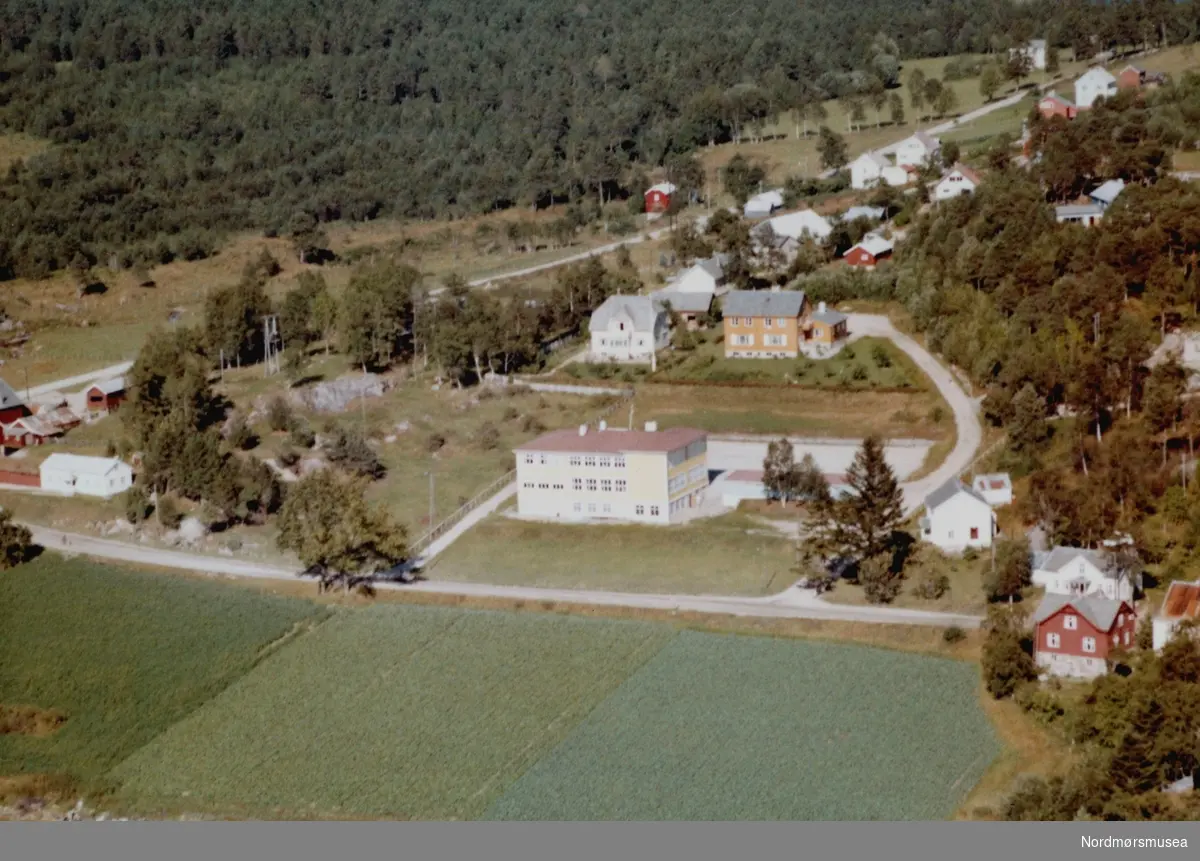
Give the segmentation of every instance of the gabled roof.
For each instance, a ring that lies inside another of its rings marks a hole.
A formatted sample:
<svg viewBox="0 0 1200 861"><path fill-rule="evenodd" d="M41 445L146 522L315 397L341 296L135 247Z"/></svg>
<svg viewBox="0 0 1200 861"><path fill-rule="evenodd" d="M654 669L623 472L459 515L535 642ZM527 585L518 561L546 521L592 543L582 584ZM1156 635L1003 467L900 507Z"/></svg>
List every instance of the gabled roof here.
<svg viewBox="0 0 1200 861"><path fill-rule="evenodd" d="M51 423L48 418L36 415L31 415L18 418L4 427L5 436L17 436L24 432L28 432L40 437L49 437L59 434L63 431L56 425Z"/></svg>
<svg viewBox="0 0 1200 861"><path fill-rule="evenodd" d="M1192 582L1177 581L1170 584L1160 612L1160 618L1171 620L1178 619L1193 619L1200 618L1200 581Z"/></svg>
<svg viewBox="0 0 1200 861"><path fill-rule="evenodd" d="M1042 97L1041 101L1046 101L1048 100L1055 101L1069 107L1075 107L1074 102L1052 90Z"/></svg>
<svg viewBox="0 0 1200 861"><path fill-rule="evenodd" d="M1098 216L1103 215L1103 210L1098 204L1092 203L1086 204L1070 204L1055 206L1056 219L1060 219L1074 217L1081 217L1089 215Z"/></svg>
<svg viewBox="0 0 1200 861"><path fill-rule="evenodd" d="M653 331L658 316L662 311L649 296L625 295L611 296L591 314L590 327L593 331L606 330L611 322L618 317L623 315L629 318L635 331Z"/></svg>
<svg viewBox="0 0 1200 861"><path fill-rule="evenodd" d="M1096 66L1091 68L1076 80L1076 85L1084 81L1093 82L1099 85L1107 85L1116 83L1116 78L1104 68L1099 66Z"/></svg>
<svg viewBox="0 0 1200 861"><path fill-rule="evenodd" d="M653 185L644 192L644 196L647 196L655 192L661 193L668 196L674 193L677 189L675 185L669 182L663 182Z"/></svg>
<svg viewBox="0 0 1200 861"><path fill-rule="evenodd" d="M812 314L810 318L814 321L824 323L828 325L834 325L848 320L848 316L840 312L822 308Z"/></svg>
<svg viewBox="0 0 1200 861"><path fill-rule="evenodd" d="M801 315L806 301L804 291L748 291L739 290L728 293L723 299L722 311L725 317L787 317L796 318Z"/></svg>
<svg viewBox="0 0 1200 861"><path fill-rule="evenodd" d="M17 394L4 380L0 380L0 409L6 409L22 405L23 401Z"/></svg>
<svg viewBox="0 0 1200 861"><path fill-rule="evenodd" d="M961 493L973 498L990 509L990 505L978 492L962 483L960 479L954 478L933 491L926 497L924 502L926 509L930 512Z"/></svg>
<svg viewBox="0 0 1200 861"><path fill-rule="evenodd" d="M729 255L724 253L718 253L709 258L699 261L695 265L697 266L715 279L720 279L724 274L724 267L728 260Z"/></svg>
<svg viewBox="0 0 1200 861"><path fill-rule="evenodd" d="M900 147L909 141L915 140L919 142L927 151L932 152L940 149L941 144L939 139L922 130L919 130L907 139L901 142Z"/></svg>
<svg viewBox="0 0 1200 861"><path fill-rule="evenodd" d="M97 389L105 395L111 395L126 390L125 378L123 376L97 382L90 386L88 390Z"/></svg>
<svg viewBox="0 0 1200 861"><path fill-rule="evenodd" d="M873 152L865 152L857 158L852 163L856 162L867 161L879 168L891 167L891 165L887 160Z"/></svg>
<svg viewBox="0 0 1200 861"><path fill-rule="evenodd" d="M885 207L880 207L857 205L849 208L841 215L841 219L848 222L861 218L867 218L873 220L878 220L883 218L886 213Z"/></svg>
<svg viewBox="0 0 1200 861"><path fill-rule="evenodd" d="M955 173L959 174L976 185L981 184L982 180L979 174L968 166L961 163L956 162L951 169L947 170L942 177L942 181Z"/></svg>
<svg viewBox="0 0 1200 861"><path fill-rule="evenodd" d="M1107 181L1098 187L1089 194L1090 199L1106 204L1111 204L1123 190L1125 186L1124 180L1118 178Z"/></svg>
<svg viewBox="0 0 1200 861"><path fill-rule="evenodd" d="M710 309L714 296L713 292L697 291L673 291L669 288L655 292L650 295L654 302L664 308L669 304L671 309L677 312L688 313L704 313Z"/></svg>
<svg viewBox="0 0 1200 861"><path fill-rule="evenodd" d="M868 234L856 245L852 248L847 250L843 256L847 256L852 251L856 248L862 249L873 257L877 257L883 254L891 252L894 246L892 241L876 234Z"/></svg>
<svg viewBox="0 0 1200 861"><path fill-rule="evenodd" d="M781 190L769 190L755 195L748 199L743 208L744 212L755 211L764 211L768 212L783 207L783 195Z"/></svg>
<svg viewBox="0 0 1200 861"><path fill-rule="evenodd" d="M1054 572L1061 572L1065 567L1078 558L1082 558L1091 564L1105 576L1110 576L1104 555L1099 551L1084 548L1057 546L1051 550L1039 561L1038 570Z"/></svg>
<svg viewBox="0 0 1200 861"><path fill-rule="evenodd" d="M1092 624L1099 631L1108 632L1112 627L1118 613L1125 602L1119 600L1106 598L1097 594L1091 594L1084 596L1077 596L1055 593L1046 593L1034 614L1034 622L1039 623L1045 621L1063 609L1069 607L1075 610Z"/></svg>
<svg viewBox="0 0 1200 861"><path fill-rule="evenodd" d="M64 453L52 453L41 465L41 470L52 469L64 470L79 475L105 476L124 465L120 459L79 455Z"/></svg>
<svg viewBox="0 0 1200 861"><path fill-rule="evenodd" d="M1122 74L1127 71L1131 70L1141 75L1145 74L1145 70L1132 64L1130 64L1121 69L1118 74Z"/></svg>
<svg viewBox="0 0 1200 861"><path fill-rule="evenodd" d="M805 209L795 212L789 213L771 218L767 222L777 236L799 239L807 233L817 238L824 238L832 232L832 227L829 221L811 209Z"/></svg>

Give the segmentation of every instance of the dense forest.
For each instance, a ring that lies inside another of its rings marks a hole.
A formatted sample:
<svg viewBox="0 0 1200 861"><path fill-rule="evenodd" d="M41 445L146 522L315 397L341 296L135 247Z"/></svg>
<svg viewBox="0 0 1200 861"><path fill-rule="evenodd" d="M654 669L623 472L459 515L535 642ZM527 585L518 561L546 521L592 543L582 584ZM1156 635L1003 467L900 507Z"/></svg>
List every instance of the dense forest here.
<svg viewBox="0 0 1200 861"><path fill-rule="evenodd" d="M865 0L855 4L769 0L751 7L725 0L685 4L676 0L624 0L592 5L576 0L393 3L360 0L325 5L311 0L34 0L2 0L0 9L0 131L21 131L52 142L51 151L12 168L0 183L0 275L38 275L71 264L148 262L208 255L227 230L251 227L312 238L323 221L391 216L441 217L589 195L607 199L629 193L634 177L702 144L728 139L744 123L825 99L897 84L901 58L1001 51L1036 34L1080 52L1191 39L1198 28L1196 5L1154 0L1095 5L1088 0L1017 2L1010 0Z"/></svg>

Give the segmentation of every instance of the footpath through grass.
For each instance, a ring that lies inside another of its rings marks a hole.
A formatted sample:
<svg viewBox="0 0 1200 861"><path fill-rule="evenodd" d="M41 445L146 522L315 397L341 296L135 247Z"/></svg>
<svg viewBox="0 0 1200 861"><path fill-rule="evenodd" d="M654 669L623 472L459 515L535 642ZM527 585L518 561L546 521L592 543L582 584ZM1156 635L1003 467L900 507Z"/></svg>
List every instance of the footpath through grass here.
<svg viewBox="0 0 1200 861"><path fill-rule="evenodd" d="M16 733L0 734L0 783L22 784L17 778L50 777L62 785L95 783L117 763L216 694L252 667L266 648L300 625L319 621L327 611L309 602L230 588L219 583L126 571L82 560L67 560L47 552L34 562L0 574L0 706L27 706L64 713L66 722L49 736L37 737Z"/></svg>
<svg viewBox="0 0 1200 861"><path fill-rule="evenodd" d="M441 554L427 573L432 579L557 588L590 589L636 592L741 595L775 594L794 581L795 553L792 542L765 525L755 524L746 517L733 514L676 526L651 526L631 524L563 524L522 521L493 515L462 536Z"/></svg>

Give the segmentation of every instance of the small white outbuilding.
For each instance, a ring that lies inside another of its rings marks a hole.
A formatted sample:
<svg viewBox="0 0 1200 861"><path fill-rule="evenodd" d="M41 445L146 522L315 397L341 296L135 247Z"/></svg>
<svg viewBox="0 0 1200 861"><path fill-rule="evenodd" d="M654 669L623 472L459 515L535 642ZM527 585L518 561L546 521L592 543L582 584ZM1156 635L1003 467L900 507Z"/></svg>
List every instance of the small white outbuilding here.
<svg viewBox="0 0 1200 861"><path fill-rule="evenodd" d="M109 498L129 489L133 483L133 472L130 466L119 459L61 453L53 453L40 466L40 481L42 489L67 495L79 495Z"/></svg>

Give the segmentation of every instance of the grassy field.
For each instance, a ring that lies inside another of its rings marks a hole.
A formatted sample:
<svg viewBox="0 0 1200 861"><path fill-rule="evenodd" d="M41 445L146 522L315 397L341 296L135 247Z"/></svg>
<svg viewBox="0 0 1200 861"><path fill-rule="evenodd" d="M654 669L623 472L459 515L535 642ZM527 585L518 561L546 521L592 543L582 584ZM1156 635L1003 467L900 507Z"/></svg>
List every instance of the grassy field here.
<svg viewBox="0 0 1200 861"><path fill-rule="evenodd" d="M935 392L916 391L912 393L802 389L797 387L775 389L646 384L638 387L635 399L635 422L657 420L661 427L688 426L724 433L788 434L795 436L839 436L858 437L874 431L888 438L919 438L937 440L953 432L953 418Z"/></svg>
<svg viewBox="0 0 1200 861"><path fill-rule="evenodd" d="M278 653L118 766L119 799L136 811L165 813L184 809L238 817L636 819L943 818L949 816L996 753L996 741L977 705L975 669L970 663L848 646L678 631L670 625L543 615L381 605L363 610L346 610Z"/></svg>
<svg viewBox="0 0 1200 861"><path fill-rule="evenodd" d="M225 810L244 815L458 819L478 817L502 789L556 743L672 636L667 626L441 609L381 607L344 613L264 663L221 696L144 748L116 769L124 797L135 803Z"/></svg>
<svg viewBox="0 0 1200 861"><path fill-rule="evenodd" d="M918 545L918 549L906 568L905 585L891 606L924 610L983 615L987 604L983 589L983 576L986 570L988 557L985 552L970 559L944 554L929 545ZM824 597L834 603L860 605L868 603L860 586L849 583L840 583ZM946 576L950 587L940 598L928 599L916 593L917 584L925 577L935 577Z"/></svg>
<svg viewBox="0 0 1200 861"><path fill-rule="evenodd" d="M0 574L0 603L5 621L0 626L0 704L60 711L67 721L49 737L36 738L21 734L0 734L0 776L12 785L43 779L87 785L103 781L109 769L247 672L268 649L298 627L319 621L327 611L308 602L228 588L217 583L124 571L80 560L67 561L48 553L32 563Z"/></svg>
<svg viewBox="0 0 1200 861"><path fill-rule="evenodd" d="M433 579L561 588L590 588L632 592L759 595L780 592L794 580L795 555L792 543L769 528L736 514L675 526L551 524L521 521L496 515L473 528L441 554L427 574Z"/></svg>
<svg viewBox="0 0 1200 861"><path fill-rule="evenodd" d="M978 680L971 665L828 644L789 644L767 639L726 637L684 632L599 706L567 739L520 778L488 811L488 818L548 820L890 820L946 818L982 774L999 748L985 718L971 705Z"/></svg>

